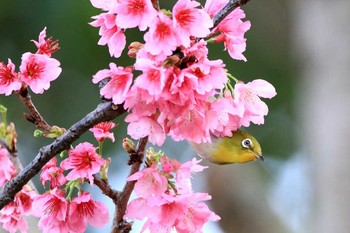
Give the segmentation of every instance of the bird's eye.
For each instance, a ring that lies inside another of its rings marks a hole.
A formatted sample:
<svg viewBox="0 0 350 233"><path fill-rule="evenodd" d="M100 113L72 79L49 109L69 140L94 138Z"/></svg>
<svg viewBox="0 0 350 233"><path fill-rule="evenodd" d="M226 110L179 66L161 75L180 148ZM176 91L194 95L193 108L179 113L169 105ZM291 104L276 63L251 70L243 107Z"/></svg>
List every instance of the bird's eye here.
<svg viewBox="0 0 350 233"><path fill-rule="evenodd" d="M245 148L251 148L252 146L252 141L248 138L244 139L242 142L242 146Z"/></svg>

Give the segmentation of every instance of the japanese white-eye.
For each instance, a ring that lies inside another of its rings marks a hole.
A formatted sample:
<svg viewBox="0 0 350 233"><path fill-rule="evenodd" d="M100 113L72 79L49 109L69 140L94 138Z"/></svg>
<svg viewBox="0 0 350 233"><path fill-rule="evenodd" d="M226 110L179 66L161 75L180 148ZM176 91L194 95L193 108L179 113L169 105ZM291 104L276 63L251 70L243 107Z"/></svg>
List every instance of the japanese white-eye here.
<svg viewBox="0 0 350 233"><path fill-rule="evenodd" d="M243 163L256 160L258 159L263 161L264 160L259 142L251 135L241 130L233 131L233 135L230 137L211 137L211 143L203 143L197 144L192 142L190 143L193 148L198 154L200 156L215 164L222 164Z"/></svg>

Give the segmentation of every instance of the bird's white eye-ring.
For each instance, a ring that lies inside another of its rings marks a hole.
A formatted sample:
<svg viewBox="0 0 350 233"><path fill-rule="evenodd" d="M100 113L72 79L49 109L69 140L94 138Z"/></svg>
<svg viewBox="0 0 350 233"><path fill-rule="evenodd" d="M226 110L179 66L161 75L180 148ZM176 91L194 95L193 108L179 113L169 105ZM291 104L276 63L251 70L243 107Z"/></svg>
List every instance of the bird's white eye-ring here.
<svg viewBox="0 0 350 233"><path fill-rule="evenodd" d="M252 147L252 142L249 138L245 138L247 139L242 140L242 145L244 148L248 148L248 149Z"/></svg>

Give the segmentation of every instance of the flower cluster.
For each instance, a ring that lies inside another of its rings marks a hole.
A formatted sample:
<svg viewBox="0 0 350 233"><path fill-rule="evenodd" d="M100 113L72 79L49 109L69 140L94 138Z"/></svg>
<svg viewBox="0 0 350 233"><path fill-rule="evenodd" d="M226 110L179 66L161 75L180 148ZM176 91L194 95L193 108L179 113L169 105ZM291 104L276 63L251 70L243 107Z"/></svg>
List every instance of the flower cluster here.
<svg viewBox="0 0 350 233"><path fill-rule="evenodd" d="M41 170L40 181L44 187L49 182L50 191L40 195L31 190L30 186L26 185L20 192L16 194L14 201L3 208L0 212L0 225L6 230L13 233L18 230L23 233L28 232L28 224L26 220L23 216L26 215L41 217L38 225L42 232L85 232L88 223L95 227L101 227L107 224L109 220L109 215L107 207L103 203L94 201L89 193L80 190L80 184L85 181L89 181L92 186L94 179L93 175L107 169L106 162L100 155L96 153L96 149L91 143L83 142L68 151L68 158L64 159L57 167L57 158L51 159ZM17 174L17 170L9 158L9 152L0 146L0 188ZM97 134L97 139L109 137L114 134L108 131L116 125L111 122L104 122L94 127L96 129L105 129ZM15 134L11 127L4 128L4 123L0 123L0 132L8 136L10 133ZM79 188L78 196L72 198L72 189ZM61 188L65 186L65 190L69 190L68 194ZM65 176L64 171L71 171ZM15 137L11 137L13 141Z"/></svg>
<svg viewBox="0 0 350 233"><path fill-rule="evenodd" d="M22 232L28 232L28 225L27 220L22 216L27 215L31 215L31 209L33 200L37 194L27 185L22 188L22 190L15 195L14 201L13 201L2 209L0 211L0 226L11 233L13 233L19 230ZM9 154L8 150L4 148L0 145L0 188L5 185L5 183L14 177L17 173L16 168L12 162L9 158ZM10 129L13 127L4 127L4 123L0 123L0 129L1 133L0 134L1 138L2 138L4 130L7 135L14 134L16 133ZM12 135L11 137L13 140L14 138Z"/></svg>
<svg viewBox="0 0 350 233"><path fill-rule="evenodd" d="M27 221L24 217L24 215L32 215L33 206L33 202L37 195L36 192L32 191L30 187L27 185L22 188L22 190L16 194L14 200L0 211L0 225L6 230L11 233L15 233L18 229L23 233L28 231L28 225Z"/></svg>
<svg viewBox="0 0 350 233"><path fill-rule="evenodd" d="M200 4L196 1L188 0L178 0L171 11L153 9L151 0L121 1L105 1L91 0L92 4L106 12L94 17L92 26L100 28L101 39L97 44L108 45L111 56L119 57L126 45L124 30L137 27L144 32L144 42L132 42L129 47L128 55L136 59L133 66L125 67L118 66L114 63L110 63L109 68L98 71L93 77L93 82L97 83L106 79L107 83L100 91L101 96L112 100L114 104L124 104L124 108L130 111L125 120L129 123L128 134L137 140L148 135L150 142L162 146L167 134L174 140L189 140L197 143L210 142L210 135L223 136L231 136L232 132L243 126L247 126L252 122L256 124L262 124L268 111L266 105L258 97L271 98L276 94L274 87L264 80L256 80L248 84L238 81L233 88L222 60L209 60L207 46L208 42L223 42L232 58L240 60L246 60L242 53L246 49L244 34L250 27L250 21L243 22L244 12L238 7L213 29L212 18L229 0L212 1L208 0L203 8L199 8ZM201 38L208 38L207 42ZM135 70L139 75L134 75Z"/></svg>
<svg viewBox="0 0 350 233"><path fill-rule="evenodd" d="M38 49L35 54L28 52L23 54L21 59L22 61L18 72L15 71L15 66L9 58L7 65L0 61L0 94L10 95L13 91L17 91L24 87L29 87L35 94L41 94L50 87L50 82L58 78L62 70L59 61L50 56L59 49L57 41L52 41L52 38L46 39L46 29L45 27L41 33L40 33L38 42L33 40Z"/></svg>
<svg viewBox="0 0 350 233"><path fill-rule="evenodd" d="M155 153L151 147L147 152L147 161L148 167L143 170L132 175L126 180L131 181L136 181L134 190L138 198L133 200L128 204L125 218L141 220L146 219L142 232L148 229L152 232L171 232L172 229L176 229L176 232L200 232L204 224L209 221L216 221L221 218L211 211L203 201L210 200L211 196L206 193L195 193L192 189L190 180L192 173L199 172L207 168L198 164L202 160L193 159L191 161L181 164L177 161L169 158L160 152Z"/></svg>
<svg viewBox="0 0 350 233"><path fill-rule="evenodd" d="M75 197L71 200L67 200L65 197L65 191L55 188L48 192L35 198L33 204L33 215L40 218L38 225L43 232L85 232L88 223L95 227L103 227L109 220L109 216L107 207L103 203L94 201L88 192L80 191L77 197Z"/></svg>

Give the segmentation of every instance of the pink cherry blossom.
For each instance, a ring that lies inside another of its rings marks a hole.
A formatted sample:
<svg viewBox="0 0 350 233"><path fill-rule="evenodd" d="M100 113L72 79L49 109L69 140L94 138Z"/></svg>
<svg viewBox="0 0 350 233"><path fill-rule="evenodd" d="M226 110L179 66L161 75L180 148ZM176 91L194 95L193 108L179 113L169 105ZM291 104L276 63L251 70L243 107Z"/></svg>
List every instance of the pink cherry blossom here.
<svg viewBox="0 0 350 233"><path fill-rule="evenodd" d="M48 181L50 182L50 189L58 188L62 186L66 183L66 179L63 173L63 168L59 167L56 166L57 160L56 156L55 158L54 156L47 164L46 163L42 169L42 171L40 177L40 181L44 187L47 180Z"/></svg>
<svg viewBox="0 0 350 233"><path fill-rule="evenodd" d="M243 54L243 53L246 49L246 39L244 38L235 38L234 36L226 35L227 36L221 38L224 42L225 47L228 51L229 54L233 59L247 61L247 60ZM220 35L216 38L216 42L219 42L221 39Z"/></svg>
<svg viewBox="0 0 350 233"><path fill-rule="evenodd" d="M183 215L186 210L186 206L181 203L176 200L178 200L178 196L163 194L163 200L159 201L158 204L159 206L155 205L158 207L158 211L155 212L150 215L144 215L148 217L148 219L145 223L142 229L142 232L146 231L148 228L150 232L158 232L156 231L165 232L171 232L171 229L173 229L177 222L179 217Z"/></svg>
<svg viewBox="0 0 350 233"><path fill-rule="evenodd" d="M23 216L31 214L33 200L36 196L36 193L28 188L28 186L24 186L22 190L16 194L14 200L3 208L0 212L0 225L6 230L14 233L18 230L23 233L28 232L28 225L27 220Z"/></svg>
<svg viewBox="0 0 350 233"><path fill-rule="evenodd" d="M111 78L105 86L100 90L100 94L106 98L112 100L114 104L119 104L123 103L126 97L128 91L132 83L133 79L132 68L130 67L117 67L115 63L110 63L110 69L106 69L98 71L93 77L93 83L97 83L106 78Z"/></svg>
<svg viewBox="0 0 350 233"><path fill-rule="evenodd" d="M178 37L178 35L173 25L172 20L168 16L161 12L159 12L157 17L151 23L149 31L144 35L144 39L146 43L144 48L153 55L164 53L166 55L171 55L176 48L181 43Z"/></svg>
<svg viewBox="0 0 350 233"><path fill-rule="evenodd" d="M212 19L228 2L228 0L207 0L205 4L204 8L206 11L210 16Z"/></svg>
<svg viewBox="0 0 350 233"><path fill-rule="evenodd" d="M173 172L176 168L178 162L175 160L170 159L166 156L162 156L160 160L162 165L162 171L166 173L170 173Z"/></svg>
<svg viewBox="0 0 350 233"><path fill-rule="evenodd" d="M111 139L112 143L113 142L115 141L114 134L109 131L117 126L114 122L102 122L92 127L94 128L89 129L92 133L93 131L94 137L95 137L97 141L103 141L107 138Z"/></svg>
<svg viewBox="0 0 350 233"><path fill-rule="evenodd" d="M186 139L198 143L205 142L209 142L210 140L209 130L205 124L205 113L199 108L193 108L186 111L181 114L178 118L173 120L170 124L173 124L169 133L173 139L178 141Z"/></svg>
<svg viewBox="0 0 350 233"><path fill-rule="evenodd" d="M164 193L167 188L168 183L166 178L158 171L158 166L157 168L156 164L152 166L134 174L127 178L127 181L130 181L137 180L134 190L137 195L146 199L153 196L159 196L163 193Z"/></svg>
<svg viewBox="0 0 350 233"><path fill-rule="evenodd" d="M146 217L148 217L154 219L154 218L159 216L160 214L161 208L160 210L159 206L153 205L152 206L148 205L148 200L144 198L137 198L128 203L128 204L126 212L124 216L124 218L142 220Z"/></svg>
<svg viewBox="0 0 350 233"><path fill-rule="evenodd" d="M17 173L17 171L15 167L11 161L8 157L8 151L0 146L0 187L2 186L8 181L14 177Z"/></svg>
<svg viewBox="0 0 350 233"><path fill-rule="evenodd" d="M220 42L224 42L225 47L228 51L230 56L234 59L247 61L242 53L245 51L246 45L246 40L243 35L249 30L251 25L249 21L243 22L242 20L245 16L244 11L238 7L234 10L221 22L219 24L213 31L212 33L218 32L222 33L214 37L214 41L218 43ZM222 7L228 3L228 0L218 0L214 1L212 0L208 0L205 5L205 9L208 14L212 17L222 9Z"/></svg>
<svg viewBox="0 0 350 233"><path fill-rule="evenodd" d="M213 101L210 105L210 107L207 113L207 123L210 130L213 135L217 137L225 136L232 137L232 132L238 130L241 126L241 118L244 111L244 107L235 103L231 94L229 91L225 91L224 97L220 97Z"/></svg>
<svg viewBox="0 0 350 233"><path fill-rule="evenodd" d="M207 36L210 32L210 29L213 25L212 21L210 17L204 10L195 8L201 4L196 1L186 0L180 0L173 6L174 27L178 34L182 45L186 47L190 46L190 36L199 37L199 38Z"/></svg>
<svg viewBox="0 0 350 233"><path fill-rule="evenodd" d="M63 232L71 232L70 225L71 225L69 216L68 215L69 202L65 198L65 192L56 188L48 192L38 196L34 199L32 211L32 215L40 218L38 225L39 229L43 230L43 233Z"/></svg>
<svg viewBox="0 0 350 233"><path fill-rule="evenodd" d="M224 42L225 47L228 51L230 55L233 59L242 60L246 61L246 59L242 54L246 48L246 40L243 35L250 29L251 25L249 21L243 22L242 20L245 16L243 9L237 8L229 14L218 26L218 29L222 34L216 37L215 40L217 42Z"/></svg>
<svg viewBox="0 0 350 233"><path fill-rule="evenodd" d="M0 94L5 94L6 96L10 95L13 91L16 91L20 89L22 84L19 78L19 76L15 71L15 66L12 62L11 59L8 59L8 63L7 66L4 62L0 62Z"/></svg>
<svg viewBox="0 0 350 233"><path fill-rule="evenodd" d="M135 139L139 139L145 137L145 136L149 136L149 141L159 146L163 144L166 138L165 132L163 130L161 125L151 117L140 116L133 114L129 114L125 119L126 122L129 122L128 129L128 134Z"/></svg>
<svg viewBox="0 0 350 233"><path fill-rule="evenodd" d="M150 95L157 97L159 97L163 90L168 76L167 70L162 66L158 66L154 65L154 61L153 61L149 59L138 59L136 63L135 64L135 69L143 72L144 73L139 76L138 76L135 82L135 84L138 88L147 90Z"/></svg>
<svg viewBox="0 0 350 233"><path fill-rule="evenodd" d="M136 121L138 116L150 116L156 113L157 109L157 102L155 101L155 97L149 94L148 90L146 90L135 85L133 85L130 89L125 99L124 108L127 109L132 110L132 112L137 116L132 116L133 120L130 119L130 121Z"/></svg>
<svg viewBox="0 0 350 233"><path fill-rule="evenodd" d="M16 208L18 209L20 213L25 214L30 214L32 207L33 200L36 198L37 194L36 192L31 189L28 185L25 185L22 189L21 191L16 194L13 202L11 203L15 204Z"/></svg>
<svg viewBox="0 0 350 233"><path fill-rule="evenodd" d="M187 196L179 196L178 201L186 206L185 211L182 215L180 215L177 221L175 227L178 233L195 232L203 232L201 230L206 222L211 221L216 221L220 220L220 217L210 210L206 204L201 201L203 201L211 199L211 196L206 193L194 193Z"/></svg>
<svg viewBox="0 0 350 233"><path fill-rule="evenodd" d="M52 40L52 37L46 39L46 27L40 32L39 36L39 40L38 41L32 40L31 41L37 46L38 50L36 53L39 54L44 54L50 57L51 55L60 49L59 46L59 44L57 40Z"/></svg>
<svg viewBox="0 0 350 233"><path fill-rule="evenodd" d="M135 194L140 197L133 200L128 204L126 213L124 218L142 220L146 220L141 232L171 232L172 229L176 229L177 232L201 232L203 225L209 221L216 221L220 219L214 212L210 211L207 205L202 201L210 200L211 196L205 193L194 193L191 187L191 182L190 178L193 173L201 171L207 167L199 165L201 160L194 159L191 161L181 164L175 160L171 160L163 154L156 153L152 150L149 150L147 155L155 159L151 166L129 177L128 181L136 180L135 189Z"/></svg>
<svg viewBox="0 0 350 233"><path fill-rule="evenodd" d="M23 218L21 213L17 212L19 211L15 209L9 214L5 214L1 213L4 211L8 212L9 207L5 206L0 213L0 224L3 229L10 233L15 233L18 231L20 231L22 233L27 233L28 231L28 223L25 218Z"/></svg>
<svg viewBox="0 0 350 233"><path fill-rule="evenodd" d="M193 158L192 161L189 161L180 165L176 172L176 181L178 194L185 194L192 193L191 178L192 173L200 172L207 168L207 166L203 166L198 164L203 160L198 160L195 158Z"/></svg>
<svg viewBox="0 0 350 233"><path fill-rule="evenodd" d="M154 8L150 0L120 0L119 3L120 3L116 8L115 12L117 13L116 22L118 26L125 29L130 28L138 27L142 31L146 30L151 23L153 19L157 16L157 12Z"/></svg>
<svg viewBox="0 0 350 233"><path fill-rule="evenodd" d="M96 20L90 23L90 25L94 27L100 27L99 34L101 37L99 41L98 40L98 45L108 45L110 55L117 58L120 57L122 52L126 45L126 38L122 29L115 24L116 17L114 14L110 13L102 13L102 14L95 16L91 17Z"/></svg>
<svg viewBox="0 0 350 233"><path fill-rule="evenodd" d="M206 60L201 63L197 63L192 65L186 69L182 72L187 74L185 75L194 77L197 81L196 85L194 88L197 93L201 95L209 94L212 95L216 94L215 91L217 89L223 89L227 80L227 76L225 70L223 69L224 65L222 60L214 60L212 61Z"/></svg>
<svg viewBox="0 0 350 233"><path fill-rule="evenodd" d="M264 124L264 116L266 116L268 112L268 108L266 104L262 101L261 101L260 97L265 98L272 98L277 94L275 88L271 84L266 81L261 79L258 79L253 81L246 84L239 82L235 84L234 91L234 102L238 105L244 106L244 113L242 117L242 125L248 127L251 121L255 124Z"/></svg>
<svg viewBox="0 0 350 233"><path fill-rule="evenodd" d="M193 43L188 47L187 48L183 48L182 51L183 52L185 56L190 57L190 56L194 56L199 63L200 63L204 62L208 60L208 53L207 42L204 40L202 39L198 41Z"/></svg>
<svg viewBox="0 0 350 233"><path fill-rule="evenodd" d="M105 160L96 153L96 148L91 144L87 142L78 144L74 149L68 151L69 157L61 162L61 167L66 170L72 169L65 178L68 180L75 180L79 178L85 178L89 180L91 185L93 185L93 179L94 181L93 175L99 172L101 167L105 164Z"/></svg>
<svg viewBox="0 0 350 233"><path fill-rule="evenodd" d="M85 232L87 227L87 223L95 227L102 227L106 225L109 221L109 217L108 208L101 202L97 202L92 199L89 193L80 191L77 197L73 198L69 205L69 209L70 227L73 232Z"/></svg>
<svg viewBox="0 0 350 233"><path fill-rule="evenodd" d="M118 1L102 0L90 0L91 4L96 8L101 9L105 11L109 11L111 13L115 13L115 9L116 7L119 3Z"/></svg>
<svg viewBox="0 0 350 233"><path fill-rule="evenodd" d="M26 53L22 55L22 62L20 66L21 78L22 81L31 88L32 91L37 94L41 94L50 87L50 82L58 78L62 70L59 66L60 66L60 62L53 58L51 58L46 55L40 54L36 54Z"/></svg>

